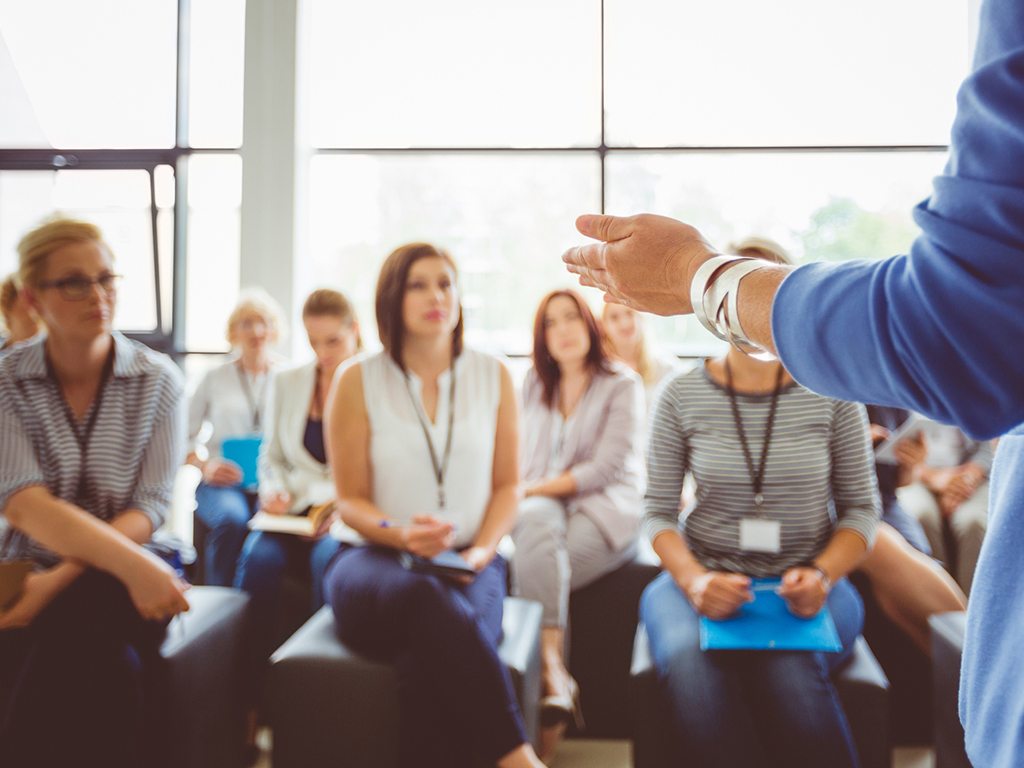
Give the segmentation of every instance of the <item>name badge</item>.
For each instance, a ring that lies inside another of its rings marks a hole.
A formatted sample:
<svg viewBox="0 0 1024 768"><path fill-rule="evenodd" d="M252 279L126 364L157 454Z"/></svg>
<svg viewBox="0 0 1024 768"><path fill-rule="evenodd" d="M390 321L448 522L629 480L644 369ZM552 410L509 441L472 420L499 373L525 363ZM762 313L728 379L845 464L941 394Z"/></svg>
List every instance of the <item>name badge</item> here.
<svg viewBox="0 0 1024 768"><path fill-rule="evenodd" d="M748 518L740 520L740 546L743 550L756 552L775 553L780 552L781 525L778 521Z"/></svg>

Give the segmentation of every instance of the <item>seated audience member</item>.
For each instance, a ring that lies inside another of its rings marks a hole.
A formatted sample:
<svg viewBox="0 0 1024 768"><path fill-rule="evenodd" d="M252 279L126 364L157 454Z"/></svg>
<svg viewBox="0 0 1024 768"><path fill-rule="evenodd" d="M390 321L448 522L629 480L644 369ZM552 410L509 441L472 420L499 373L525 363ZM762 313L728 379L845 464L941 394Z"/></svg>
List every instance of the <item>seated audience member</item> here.
<svg viewBox="0 0 1024 768"><path fill-rule="evenodd" d="M259 461L260 510L272 515L304 515L313 507L334 501L335 489L325 454L323 424L324 405L337 368L361 348L359 329L351 305L340 292L322 288L308 296L301 315L316 360L294 368L276 371L272 376ZM248 534L238 563L235 586L251 594L249 611L254 659L254 694L258 693L268 659L277 641L282 581L289 561L301 561L312 575L312 613L323 605L322 584L326 567L338 544L326 533L337 515L328 515L313 538L287 533L254 531Z"/></svg>
<svg viewBox="0 0 1024 768"><path fill-rule="evenodd" d="M651 417L645 527L666 571L643 592L640 615L647 627L653 660L664 685L687 759L700 766L784 765L793 767L856 766L858 761L845 715L828 676L849 657L863 622L863 608L859 595L845 577L861 562L874 541L879 511L864 407L817 396L794 382L779 363L761 363L731 347L728 353L670 381L662 388ZM782 577L781 593L793 613L810 618L828 604L843 648L838 654L810 651L701 651L698 616L724 620L752 598L751 578ZM685 472L691 471L696 481L696 502L680 525L679 500Z"/></svg>
<svg viewBox="0 0 1024 768"><path fill-rule="evenodd" d="M18 289L15 275L11 274L0 285L0 318L2 318L4 331L0 335L0 358L16 346L27 341L37 335L42 329L37 316L28 305Z"/></svg>
<svg viewBox="0 0 1024 768"><path fill-rule="evenodd" d="M542 300L535 319L533 365L523 385L522 458L525 492L514 531L516 551L513 567L519 595L544 605L542 640L543 687L541 757L550 756L565 730L569 717L579 718L577 689L563 662L569 594L624 564L635 555L641 506L643 469L638 443L643 421L643 388L637 376L622 364L610 362L596 319L584 300L572 289L552 292Z"/></svg>
<svg viewBox="0 0 1024 768"><path fill-rule="evenodd" d="M912 546L925 554L931 554L930 546L920 523L900 506L896 490L913 482L914 470L923 459L925 450L920 434L912 434L903 439L895 448L896 463L875 462L875 470L881 496L882 510L881 520L891 526ZM909 418L911 412L890 406L866 405L873 445L877 448L883 442Z"/></svg>
<svg viewBox="0 0 1024 768"><path fill-rule="evenodd" d="M111 330L117 295L113 257L95 225L57 217L25 235L19 245L19 280L30 307L47 324L48 336L14 349L0 363L0 510L9 524L0 546L0 560L6 567L20 559L35 563L20 596L0 616L0 763L6 768L88 765L145 767L163 765L167 716L159 650L168 618L187 609L185 585L165 563L142 548L169 511L174 477L184 454L183 381L172 361Z"/></svg>
<svg viewBox="0 0 1024 768"><path fill-rule="evenodd" d="M236 352L228 360L206 372L192 395L188 410L190 451L186 462L202 469L202 479L196 490L196 514L210 530L205 542L205 583L214 586L231 586L234 580L237 561L248 532L247 523L253 514L257 499L256 488L242 488L243 470L235 463L223 458L220 447L226 438L259 437L265 424L267 381L275 362L268 353L268 346L276 342L281 328L281 312L275 301L262 289L246 289L228 319L227 340ZM208 423L211 430L205 444L207 459L198 458L200 432Z"/></svg>
<svg viewBox="0 0 1024 768"><path fill-rule="evenodd" d="M966 602L963 593L942 567L920 549L913 546L898 531L899 525L912 532L910 521L891 515L898 527L891 526L884 518L878 530L873 549L858 569L869 581L875 601L891 621L913 640L926 656L931 654L929 618L936 613L964 610ZM733 244L730 249L739 255L791 264L792 260L781 246L766 238L750 237ZM901 447L899 454L901 464L908 468L920 459L914 455L912 444ZM903 469L900 480L904 482L909 469ZM919 545L919 536L912 539Z"/></svg>
<svg viewBox="0 0 1024 768"><path fill-rule="evenodd" d="M342 521L363 537L363 546L342 544L328 570L324 589L342 640L358 653L394 663L400 695L399 764L404 767L462 766L480 762L511 768L541 766L528 741L509 677L498 656L508 566L495 549L513 525L519 496L517 407L511 376L497 359L462 346L462 311L454 263L448 253L423 243L401 246L384 261L377 288L376 317L384 351L348 366L339 377L328 413L328 453L337 488ZM404 567L402 553L431 558L454 547L477 574L459 582Z"/></svg>
<svg viewBox="0 0 1024 768"><path fill-rule="evenodd" d="M992 462L992 443L972 440L954 426L931 424L924 431L925 458L915 471L915 482L899 490L900 501L923 527L933 554L948 567L962 590L969 594L975 568L987 525L988 495L988 477Z"/></svg>
<svg viewBox="0 0 1024 768"><path fill-rule="evenodd" d="M645 335L641 313L619 304L605 303L602 310L602 325L609 352L628 366L639 375L643 383L645 398L645 409L649 410L660 383L667 377L680 369L679 360L671 355L657 354L651 348Z"/></svg>

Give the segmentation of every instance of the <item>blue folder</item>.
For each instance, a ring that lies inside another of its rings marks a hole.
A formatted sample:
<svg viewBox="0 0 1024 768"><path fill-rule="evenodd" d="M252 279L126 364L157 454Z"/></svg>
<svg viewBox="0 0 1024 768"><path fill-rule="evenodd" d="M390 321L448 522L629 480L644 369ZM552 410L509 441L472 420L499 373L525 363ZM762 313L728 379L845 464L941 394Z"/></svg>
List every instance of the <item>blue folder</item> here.
<svg viewBox="0 0 1024 768"><path fill-rule="evenodd" d="M734 616L724 620L714 620L700 616L700 642L702 650L718 649L798 650L839 652L842 648L835 625L827 605L815 616L809 619L800 618L791 613L785 601L776 591L782 583L779 579L752 580L753 601L741 607Z"/></svg>
<svg viewBox="0 0 1024 768"><path fill-rule="evenodd" d="M257 485L257 465L260 445L262 438L260 434L224 439L222 443L222 457L235 463L241 468L243 475L241 487L247 489L254 489Z"/></svg>

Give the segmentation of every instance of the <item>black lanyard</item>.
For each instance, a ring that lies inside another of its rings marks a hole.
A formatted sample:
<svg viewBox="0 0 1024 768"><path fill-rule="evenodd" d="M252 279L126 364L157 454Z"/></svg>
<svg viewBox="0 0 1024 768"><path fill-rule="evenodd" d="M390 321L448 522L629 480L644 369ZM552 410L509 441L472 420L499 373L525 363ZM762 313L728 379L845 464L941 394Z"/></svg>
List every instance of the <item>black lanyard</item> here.
<svg viewBox="0 0 1024 768"><path fill-rule="evenodd" d="M735 422L754 491L754 501L759 510L763 502L763 495L762 491L767 459L776 413L779 396L782 388L783 366L779 366L774 390L765 429L765 434L760 459L759 467L755 470L751 453L746 437L732 381L731 370L727 357L725 367L727 382L727 391L729 396Z"/></svg>
<svg viewBox="0 0 1024 768"><path fill-rule="evenodd" d="M48 357L46 358L48 375L57 387L59 392L65 418L70 429L79 445L81 455L75 499L77 505L82 506L88 490L87 467L88 448L100 411L105 391L105 387L112 373L115 356L115 350L113 344L105 364L98 389L90 408L84 431L79 430L79 423L71 409L64 395Z"/></svg>
<svg viewBox="0 0 1024 768"><path fill-rule="evenodd" d="M417 400L411 386L409 375L406 373L406 384L414 410L419 420L425 436L438 486L438 506L441 510L445 509L444 478L447 470L451 452L454 421L455 401L455 362L453 358L450 370L450 386L448 432L443 458L439 460L432 440L426 418L421 404Z"/></svg>
<svg viewBox="0 0 1024 768"><path fill-rule="evenodd" d="M240 359L236 364L236 369L238 373L243 390L250 408L253 423L252 432L260 432L261 419L259 407L259 403L250 386L248 378L243 368Z"/></svg>

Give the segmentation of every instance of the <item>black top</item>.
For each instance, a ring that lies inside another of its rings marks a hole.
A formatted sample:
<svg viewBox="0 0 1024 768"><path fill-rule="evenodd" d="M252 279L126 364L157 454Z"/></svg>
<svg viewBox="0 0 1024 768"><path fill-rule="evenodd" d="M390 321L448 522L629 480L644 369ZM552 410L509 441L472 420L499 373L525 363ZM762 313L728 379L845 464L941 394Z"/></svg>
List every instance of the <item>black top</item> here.
<svg viewBox="0 0 1024 768"><path fill-rule="evenodd" d="M312 457L322 464L326 464L326 458L323 433L323 425L322 421L309 418L306 423L303 444L305 448Z"/></svg>

